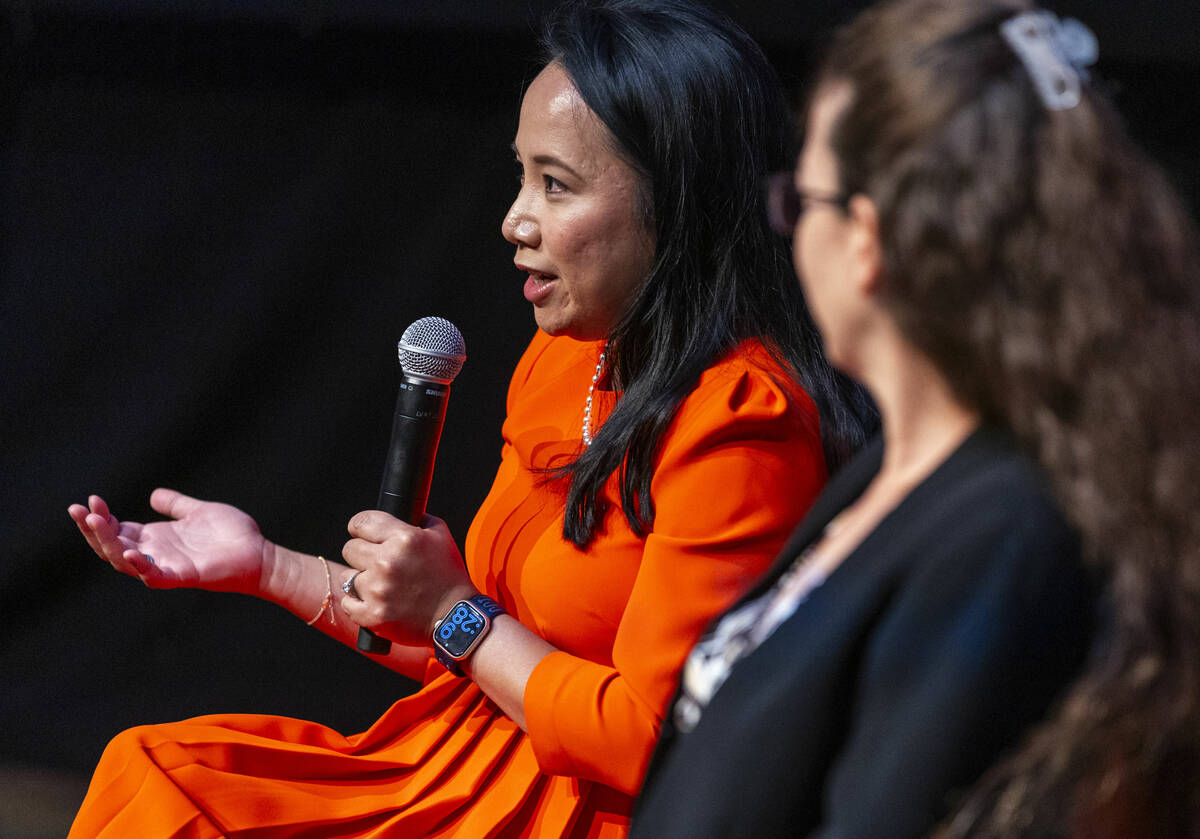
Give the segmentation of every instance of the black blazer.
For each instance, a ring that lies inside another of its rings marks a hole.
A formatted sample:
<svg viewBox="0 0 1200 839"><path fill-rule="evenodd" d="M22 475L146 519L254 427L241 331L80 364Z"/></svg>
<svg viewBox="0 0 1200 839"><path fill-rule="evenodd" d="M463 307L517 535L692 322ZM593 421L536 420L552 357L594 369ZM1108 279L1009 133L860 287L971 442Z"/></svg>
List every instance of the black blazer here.
<svg viewBox="0 0 1200 839"><path fill-rule="evenodd" d="M1000 433L979 429L915 488L758 649L737 664L690 734L677 734L668 718L634 813L632 836L638 839L799 836L880 839L923 836L948 813L954 799L1041 717L1081 667L1092 633L1096 589L1082 567L1076 535L1067 525L1036 468ZM747 598L765 591L831 518L861 494L880 466L882 441L876 440L838 474L794 533L772 570Z"/></svg>

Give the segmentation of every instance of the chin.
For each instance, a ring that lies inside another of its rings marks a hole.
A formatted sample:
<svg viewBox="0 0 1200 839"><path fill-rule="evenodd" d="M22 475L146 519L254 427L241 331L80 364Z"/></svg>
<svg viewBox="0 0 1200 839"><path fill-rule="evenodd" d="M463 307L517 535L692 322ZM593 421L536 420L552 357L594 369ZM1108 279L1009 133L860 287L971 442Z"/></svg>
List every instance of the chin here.
<svg viewBox="0 0 1200 839"><path fill-rule="evenodd" d="M556 337L569 336L569 332L564 328L552 322L546 322L541 319L536 319L537 325L539 329L549 335Z"/></svg>
<svg viewBox="0 0 1200 839"><path fill-rule="evenodd" d="M579 341L595 341L604 340L607 336L607 332L591 329L584 325L570 321L540 316L535 310L535 320L540 330L554 337L567 337Z"/></svg>

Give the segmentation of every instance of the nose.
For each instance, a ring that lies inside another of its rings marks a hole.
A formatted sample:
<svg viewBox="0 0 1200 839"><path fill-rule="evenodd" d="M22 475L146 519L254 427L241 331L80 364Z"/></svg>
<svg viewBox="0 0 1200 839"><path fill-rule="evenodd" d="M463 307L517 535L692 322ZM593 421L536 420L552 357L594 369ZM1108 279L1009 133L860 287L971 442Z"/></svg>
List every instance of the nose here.
<svg viewBox="0 0 1200 839"><path fill-rule="evenodd" d="M502 235L511 244L529 247L536 247L540 241L540 229L531 211L522 201L522 196L518 195L505 217L502 224Z"/></svg>

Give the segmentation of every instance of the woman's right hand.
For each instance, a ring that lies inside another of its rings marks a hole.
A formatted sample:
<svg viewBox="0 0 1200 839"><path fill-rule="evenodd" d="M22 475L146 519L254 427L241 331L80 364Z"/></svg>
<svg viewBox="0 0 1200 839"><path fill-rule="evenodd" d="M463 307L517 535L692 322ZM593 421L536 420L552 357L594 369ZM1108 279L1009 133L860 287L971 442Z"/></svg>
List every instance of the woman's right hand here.
<svg viewBox="0 0 1200 839"><path fill-rule="evenodd" d="M253 518L231 505L198 500L169 489L159 488L150 495L150 507L172 519L145 524L117 520L100 496L90 495L87 508L77 503L70 506L68 512L93 550L116 569L139 579L150 588L195 587L209 590L259 594L266 542Z"/></svg>

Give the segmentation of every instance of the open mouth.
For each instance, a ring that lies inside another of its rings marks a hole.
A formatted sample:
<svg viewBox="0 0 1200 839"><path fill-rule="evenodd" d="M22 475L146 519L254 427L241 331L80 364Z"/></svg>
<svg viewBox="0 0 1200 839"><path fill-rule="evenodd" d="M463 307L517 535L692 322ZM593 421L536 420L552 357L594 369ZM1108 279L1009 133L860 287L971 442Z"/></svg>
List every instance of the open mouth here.
<svg viewBox="0 0 1200 839"><path fill-rule="evenodd" d="M552 289L553 282L557 280L557 276L529 270L528 276L523 289L525 298L531 303L537 304L545 299Z"/></svg>

